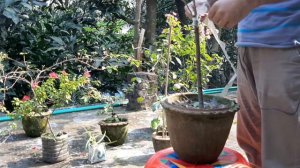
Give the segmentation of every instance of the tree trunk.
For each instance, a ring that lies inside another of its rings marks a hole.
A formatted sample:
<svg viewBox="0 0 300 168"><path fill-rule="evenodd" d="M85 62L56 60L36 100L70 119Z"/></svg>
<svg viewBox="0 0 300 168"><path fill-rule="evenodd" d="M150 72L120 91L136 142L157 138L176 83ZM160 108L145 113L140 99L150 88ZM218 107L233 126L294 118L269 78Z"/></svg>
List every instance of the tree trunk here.
<svg viewBox="0 0 300 168"><path fill-rule="evenodd" d="M155 41L156 37L156 33L157 13L157 0L146 0L146 12L147 10L146 17L146 33L145 38L147 48L148 47L152 45Z"/></svg>
<svg viewBox="0 0 300 168"><path fill-rule="evenodd" d="M141 17L141 10L142 0L136 0L135 16L134 33L134 45L135 59L140 60L141 62L140 48L138 48L139 41L140 37L140 33Z"/></svg>
<svg viewBox="0 0 300 168"><path fill-rule="evenodd" d="M175 2L177 9L179 20L181 22L181 26L187 25L188 24L188 20L185 14L185 10L184 7L185 5L183 1L181 0L175 0ZM184 35L185 34L187 33L186 31L182 29Z"/></svg>

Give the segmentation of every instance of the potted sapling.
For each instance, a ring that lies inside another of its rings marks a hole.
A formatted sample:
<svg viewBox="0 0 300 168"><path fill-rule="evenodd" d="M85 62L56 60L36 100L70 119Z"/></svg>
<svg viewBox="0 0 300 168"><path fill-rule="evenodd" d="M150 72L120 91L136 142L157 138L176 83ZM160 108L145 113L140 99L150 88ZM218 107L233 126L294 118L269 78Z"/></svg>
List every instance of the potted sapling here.
<svg viewBox="0 0 300 168"><path fill-rule="evenodd" d="M206 50L205 49L200 47L200 43L205 43L205 39L202 35L200 40L199 25L195 2L195 0L193 2L193 11L189 8L190 12L193 14L193 21L196 47L195 48L196 52L197 78L197 87L198 93L182 93L174 94L169 96L161 102L166 114L167 126L172 146L174 150L181 160L195 164L205 164L215 162L223 149L226 141L229 134L235 113L238 109L237 105L234 101L220 97L208 95L203 95L202 88L201 63L202 59L206 59L202 55L207 53L200 53ZM203 48L206 45L201 45Z"/></svg>
<svg viewBox="0 0 300 168"><path fill-rule="evenodd" d="M160 102L157 102L152 105L152 110L158 114L158 117L152 120L151 123L151 127L154 131L152 134L152 141L155 152L171 147L170 138L168 134L168 132L166 122L165 114L162 107L161 106Z"/></svg>
<svg viewBox="0 0 300 168"><path fill-rule="evenodd" d="M164 110L161 105L161 101L158 101L152 105L152 111L157 112L159 117L151 121L151 128L156 130L152 135L152 139L153 145L155 152L162 150L171 146L170 139L167 128L165 114ZM169 17L167 17L167 21L169 24L168 40L167 49L167 55L166 53L167 58L167 62L165 70L165 83L164 94L165 98L168 94L169 78L169 72L171 57L171 48L172 28L172 19Z"/></svg>

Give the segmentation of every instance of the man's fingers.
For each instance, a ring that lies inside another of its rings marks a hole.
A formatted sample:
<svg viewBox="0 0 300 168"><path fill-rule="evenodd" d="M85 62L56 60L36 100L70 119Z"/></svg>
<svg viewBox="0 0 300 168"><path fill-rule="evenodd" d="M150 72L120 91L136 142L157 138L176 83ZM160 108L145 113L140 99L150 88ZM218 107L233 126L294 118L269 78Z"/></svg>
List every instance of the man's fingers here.
<svg viewBox="0 0 300 168"><path fill-rule="evenodd" d="M216 13L216 9L213 5L212 8L209 10L208 17L210 20L214 20L216 18L214 18Z"/></svg>
<svg viewBox="0 0 300 168"><path fill-rule="evenodd" d="M215 22L218 26L223 28L227 23L228 22L223 19L220 19L216 22Z"/></svg>
<svg viewBox="0 0 300 168"><path fill-rule="evenodd" d="M236 26L237 24L233 22L232 22L228 23L229 24L225 27L229 29L230 29Z"/></svg>

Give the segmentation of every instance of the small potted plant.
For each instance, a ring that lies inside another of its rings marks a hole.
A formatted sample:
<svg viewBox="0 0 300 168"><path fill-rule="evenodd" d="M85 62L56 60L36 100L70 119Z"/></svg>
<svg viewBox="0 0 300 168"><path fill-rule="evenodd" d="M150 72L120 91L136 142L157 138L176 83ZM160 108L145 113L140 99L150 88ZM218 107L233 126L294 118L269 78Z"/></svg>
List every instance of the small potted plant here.
<svg viewBox="0 0 300 168"><path fill-rule="evenodd" d="M152 135L152 139L153 145L155 152L157 152L163 149L171 147L170 138L168 134L166 122L165 114L161 105L159 100L159 102L154 103L152 106L152 111L158 113L158 117L152 120L151 123L151 127L154 131Z"/></svg>
<svg viewBox="0 0 300 168"><path fill-rule="evenodd" d="M106 159L106 147L105 149L106 142L105 144L104 139L106 136L106 132L102 133L104 134L95 135L97 134L92 132L92 131L85 129L88 139L87 138L86 148L88 151L88 161L92 164L107 160Z"/></svg>
<svg viewBox="0 0 300 168"><path fill-rule="evenodd" d="M126 118L121 117L114 112L114 106L113 108L114 103L117 99L116 97L110 96L106 96L102 98L107 104L107 106L99 113L105 113L109 112L111 113L111 117L105 119L100 121L99 123L101 130L102 134L103 133L105 132L108 138L105 138L106 143L107 142L111 141L109 144L109 145L114 146L122 145L125 141L127 137L128 133L128 119Z"/></svg>
<svg viewBox="0 0 300 168"><path fill-rule="evenodd" d="M152 110L153 112L157 112L159 117L151 121L151 127L156 130L152 135L152 139L153 145L155 152L159 151L166 148L171 147L170 137L169 136L166 123L166 119L164 110L161 105L161 100L152 105ZM167 52L166 57L167 55L167 59L165 70L165 80L164 97L168 96L169 79L170 63L172 58L171 57L171 43L173 26L169 17L167 17L167 20L169 24L168 35Z"/></svg>

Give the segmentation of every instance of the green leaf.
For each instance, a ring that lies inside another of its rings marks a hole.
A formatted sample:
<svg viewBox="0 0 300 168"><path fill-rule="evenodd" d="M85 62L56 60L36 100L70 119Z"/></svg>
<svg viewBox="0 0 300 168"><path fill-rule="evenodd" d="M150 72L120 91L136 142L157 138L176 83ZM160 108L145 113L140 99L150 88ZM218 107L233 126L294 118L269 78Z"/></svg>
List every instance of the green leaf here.
<svg viewBox="0 0 300 168"><path fill-rule="evenodd" d="M138 103L140 104L144 102L144 98L142 97L138 97L137 100Z"/></svg>
<svg viewBox="0 0 300 168"><path fill-rule="evenodd" d="M60 37L50 36L51 39L57 43L61 45L62 45L66 44L64 42Z"/></svg>
<svg viewBox="0 0 300 168"><path fill-rule="evenodd" d="M11 4L15 2L15 0L5 0L5 7L12 5Z"/></svg>
<svg viewBox="0 0 300 168"><path fill-rule="evenodd" d="M44 23L45 28L52 33L53 31L52 26L49 24L48 23Z"/></svg>
<svg viewBox="0 0 300 168"><path fill-rule="evenodd" d="M30 10L32 10L32 6L27 3L23 2L20 3L25 7Z"/></svg>
<svg viewBox="0 0 300 168"><path fill-rule="evenodd" d="M175 57L176 61L182 66L182 64L181 60L177 57Z"/></svg>
<svg viewBox="0 0 300 168"><path fill-rule="evenodd" d="M151 122L151 128L154 130L156 130L158 127L160 123L160 121L157 117L155 120L154 118Z"/></svg>
<svg viewBox="0 0 300 168"><path fill-rule="evenodd" d="M137 77L133 77L135 78L131 78L131 83L135 82L137 79Z"/></svg>
<svg viewBox="0 0 300 168"><path fill-rule="evenodd" d="M136 80L137 83L141 83L142 81L142 79L137 77Z"/></svg>
<svg viewBox="0 0 300 168"><path fill-rule="evenodd" d="M12 21L16 24L18 24L20 20L15 10L11 8L5 8L4 13L3 11L3 15L10 19L12 19Z"/></svg>
<svg viewBox="0 0 300 168"><path fill-rule="evenodd" d="M61 47L52 47L48 48L45 52L47 52L55 50L64 50L64 48L60 46Z"/></svg>

